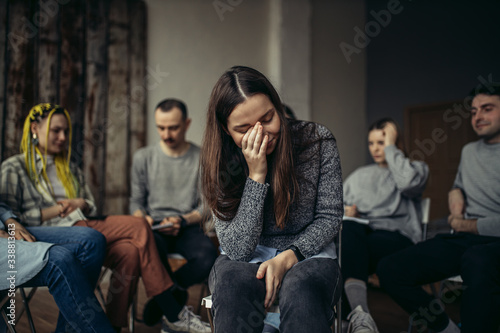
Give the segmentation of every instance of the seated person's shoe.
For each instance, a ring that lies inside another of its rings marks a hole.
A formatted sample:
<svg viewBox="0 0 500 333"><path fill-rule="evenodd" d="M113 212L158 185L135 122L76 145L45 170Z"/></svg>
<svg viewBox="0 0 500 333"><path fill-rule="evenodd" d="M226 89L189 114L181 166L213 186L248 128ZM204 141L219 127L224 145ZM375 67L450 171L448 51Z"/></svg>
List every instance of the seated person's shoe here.
<svg viewBox="0 0 500 333"><path fill-rule="evenodd" d="M373 319L370 314L363 311L361 306L357 306L348 316L349 324L348 329L348 333L379 333L376 325Z"/></svg>
<svg viewBox="0 0 500 333"><path fill-rule="evenodd" d="M198 333L211 333L211 329L209 324L205 322L201 321L200 317L194 314L189 307L185 306L178 315L179 320L175 322L169 322L165 315L162 319L162 326L161 333Z"/></svg>
<svg viewBox="0 0 500 333"><path fill-rule="evenodd" d="M163 315L163 311L157 301L152 297L146 304L144 308L143 315L143 321L146 325L150 326L154 326L159 322ZM184 289L176 285L171 289L174 297L181 306L183 306L186 304L188 297L188 292Z"/></svg>
<svg viewBox="0 0 500 333"><path fill-rule="evenodd" d="M146 304L144 308L143 315L143 321L146 325L150 326L154 326L155 325L159 322L163 315L162 309L161 309L159 305L155 300L154 298L151 298Z"/></svg>

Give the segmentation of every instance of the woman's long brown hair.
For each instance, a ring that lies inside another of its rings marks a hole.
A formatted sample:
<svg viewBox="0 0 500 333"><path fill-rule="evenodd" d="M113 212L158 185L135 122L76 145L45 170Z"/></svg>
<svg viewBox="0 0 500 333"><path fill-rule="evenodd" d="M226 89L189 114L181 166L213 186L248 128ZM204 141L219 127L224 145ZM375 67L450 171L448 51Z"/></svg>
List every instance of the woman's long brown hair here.
<svg viewBox="0 0 500 333"><path fill-rule="evenodd" d="M271 185L271 193L274 205L275 220L278 227L283 228L287 220L290 206L298 192L298 185L294 170L294 159L292 151L292 141L290 131L279 96L270 82L263 74L252 68L241 66L235 66L224 73L217 82L213 88L209 102L206 125L200 158L202 179L202 191L206 205L217 218L226 221L233 219L238 209L249 172L244 156L227 131L227 119L236 106L244 102L247 98L257 94L263 94L267 96L274 106L281 122L280 135L275 151L268 156L268 179Z"/></svg>

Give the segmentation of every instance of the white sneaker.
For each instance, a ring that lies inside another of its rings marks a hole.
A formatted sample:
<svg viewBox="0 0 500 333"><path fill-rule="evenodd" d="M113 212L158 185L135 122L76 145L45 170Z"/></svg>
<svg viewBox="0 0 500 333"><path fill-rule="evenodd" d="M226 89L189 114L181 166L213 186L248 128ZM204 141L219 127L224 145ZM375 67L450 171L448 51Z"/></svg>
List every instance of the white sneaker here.
<svg viewBox="0 0 500 333"><path fill-rule="evenodd" d="M164 315L162 319L162 324L161 333L211 333L211 329L209 323L201 321L200 317L196 315L192 312L192 307L184 306L178 316L179 320L173 323L169 322L167 318Z"/></svg>
<svg viewBox="0 0 500 333"><path fill-rule="evenodd" d="M361 306L357 306L348 316L349 324L348 329L348 333L379 333L376 325L373 319L370 314L363 311Z"/></svg>

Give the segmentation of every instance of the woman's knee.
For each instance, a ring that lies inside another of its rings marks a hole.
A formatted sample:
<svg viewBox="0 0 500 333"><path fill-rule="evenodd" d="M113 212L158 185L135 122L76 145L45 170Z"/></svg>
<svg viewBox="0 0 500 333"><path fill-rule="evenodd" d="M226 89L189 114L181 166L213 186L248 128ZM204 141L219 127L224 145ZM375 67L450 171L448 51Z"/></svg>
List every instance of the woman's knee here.
<svg viewBox="0 0 500 333"><path fill-rule="evenodd" d="M140 258L139 251L136 246L131 243L123 241L125 242L119 242L110 246L108 250L108 254L105 261L105 265L119 271L127 272L137 274L140 270Z"/></svg>
<svg viewBox="0 0 500 333"><path fill-rule="evenodd" d="M302 295L306 298L323 298L328 301L334 300L342 287L342 279L339 268L335 261L331 259L309 259L298 264L284 276L280 290L280 297L285 299L289 297L293 299Z"/></svg>
<svg viewBox="0 0 500 333"><path fill-rule="evenodd" d="M78 239L84 246L86 251L97 252L105 254L106 248L106 238L100 232L89 227L78 226L74 226L73 229L78 235Z"/></svg>
<svg viewBox="0 0 500 333"><path fill-rule="evenodd" d="M130 225L130 228L134 234L134 238L138 245L142 248L146 247L149 242L155 242L155 240L151 227L146 220L147 219L131 216L126 216L124 217Z"/></svg>
<svg viewBox="0 0 500 333"><path fill-rule="evenodd" d="M213 293L218 295L219 298L229 297L246 297L245 295L254 297L257 292L265 293L265 286L263 281L256 278L256 273L258 268L258 264L253 264L242 262L238 262L229 259L225 260L217 260L213 268L210 276L211 282L211 289Z"/></svg>
<svg viewBox="0 0 500 333"><path fill-rule="evenodd" d="M70 267L77 264L77 260L72 251L64 247L55 245L50 247L48 251L48 262L53 265L57 266L66 267Z"/></svg>

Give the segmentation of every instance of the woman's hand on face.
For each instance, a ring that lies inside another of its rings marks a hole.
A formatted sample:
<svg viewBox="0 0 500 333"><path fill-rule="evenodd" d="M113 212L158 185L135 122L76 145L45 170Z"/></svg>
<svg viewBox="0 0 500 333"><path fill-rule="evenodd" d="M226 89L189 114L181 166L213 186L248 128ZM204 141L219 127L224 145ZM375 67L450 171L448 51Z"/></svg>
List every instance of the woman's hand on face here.
<svg viewBox="0 0 500 333"><path fill-rule="evenodd" d="M268 135L263 135L263 128L259 121L257 122L254 127L248 130L246 134L243 137L241 144L243 153L249 169L249 177L255 181L262 183L264 183L267 172L267 159L266 150L268 142Z"/></svg>
<svg viewBox="0 0 500 333"><path fill-rule="evenodd" d="M82 212L85 212L87 205L86 201L82 198L77 198L73 199L64 199L57 202L61 207L61 210L59 214L60 217L64 217L66 216L75 210L79 208Z"/></svg>
<svg viewBox="0 0 500 333"><path fill-rule="evenodd" d="M282 252L275 257L262 263L258 269L256 277L259 279L265 278L266 286L266 294L264 304L266 309L272 305L277 296L284 276L291 267L298 262L298 261L293 251L288 250L283 252Z"/></svg>
<svg viewBox="0 0 500 333"><path fill-rule="evenodd" d="M386 147L391 145L395 145L396 144L397 134L397 130L396 126L392 123L391 122L387 122L383 128L385 145Z"/></svg>
<svg viewBox="0 0 500 333"><path fill-rule="evenodd" d="M351 205L353 206L344 206L344 215L350 217L359 217L359 213L357 210L357 206L355 205Z"/></svg>

